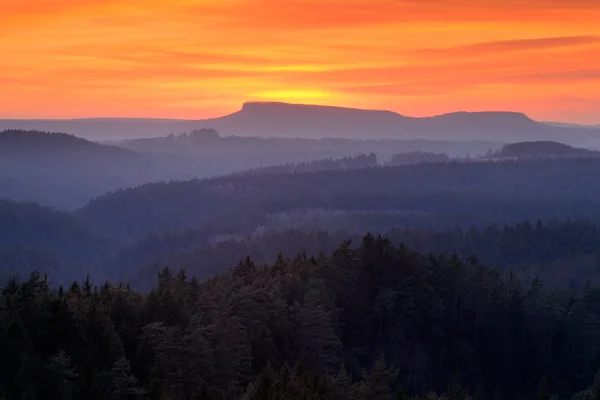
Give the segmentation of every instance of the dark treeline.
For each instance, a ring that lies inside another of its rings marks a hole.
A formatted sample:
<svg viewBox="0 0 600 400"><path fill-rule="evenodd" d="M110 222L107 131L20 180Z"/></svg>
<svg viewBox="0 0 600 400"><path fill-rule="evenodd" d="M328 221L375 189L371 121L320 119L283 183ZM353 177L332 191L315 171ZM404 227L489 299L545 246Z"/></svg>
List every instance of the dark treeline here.
<svg viewBox="0 0 600 400"><path fill-rule="evenodd" d="M475 255L484 264L506 271L510 270L527 281L538 275L551 287L579 289L588 282L600 283L600 232L594 224L582 221L551 222L546 224L525 222L513 225L449 230L394 229L385 231L385 235L395 244L403 243L409 247L424 254L444 254L466 260ZM341 241L349 239L360 244L361 234L342 232L285 230L279 232L271 231L249 238L217 237L217 242L210 242L204 232L191 231L179 239L169 236L165 238L155 237L120 250L117 263L120 267L120 278L142 288L148 288L156 284L156 274L165 264L177 269L186 269L190 276L205 278L214 275L235 264L240 259L248 255L258 263L272 263L281 254L289 256L302 252L309 254L328 253L334 250Z"/></svg>
<svg viewBox="0 0 600 400"><path fill-rule="evenodd" d="M446 154L442 153L436 153L417 151L413 151L415 152L410 152L395 154L385 165L394 166L409 165L425 163L442 163L450 161L450 157Z"/></svg>
<svg viewBox="0 0 600 400"><path fill-rule="evenodd" d="M11 279L0 294L0 398L7 399L361 399L479 399L593 399L600 394L600 381L594 382L594 373L600 367L599 288L587 284L580 292L544 289L543 280L520 281L515 275L487 268L473 258L467 263L453 257L419 255L403 246L394 247L388 238L366 235L355 250L346 241L329 255L280 257L270 265L257 264L248 258L229 270L203 282L165 268L159 275L158 284L146 293L136 292L127 286L106 284L96 287L87 281L56 288L38 274L20 282Z"/></svg>
<svg viewBox="0 0 600 400"><path fill-rule="evenodd" d="M301 173L325 171L331 171L353 169L358 169L376 167L380 165L375 154L372 153L368 155L362 154L351 157L345 157L338 159L332 159L318 160L310 162L290 163L280 165L265 167L243 171L237 174L238 176L283 173Z"/></svg>

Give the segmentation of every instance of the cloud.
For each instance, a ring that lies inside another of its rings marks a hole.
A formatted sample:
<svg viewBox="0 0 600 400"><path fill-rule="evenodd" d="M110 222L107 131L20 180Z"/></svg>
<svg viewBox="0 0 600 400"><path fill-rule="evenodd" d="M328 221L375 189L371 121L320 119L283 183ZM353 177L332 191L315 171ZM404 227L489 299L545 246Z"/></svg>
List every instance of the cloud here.
<svg viewBox="0 0 600 400"><path fill-rule="evenodd" d="M480 56L485 53L499 53L519 51L541 50L545 49L568 48L579 46L596 45L600 44L600 36L594 35L584 35L582 36L573 36L523 39L499 41L472 44L461 46L446 48L418 49L414 51L414 54L432 56Z"/></svg>

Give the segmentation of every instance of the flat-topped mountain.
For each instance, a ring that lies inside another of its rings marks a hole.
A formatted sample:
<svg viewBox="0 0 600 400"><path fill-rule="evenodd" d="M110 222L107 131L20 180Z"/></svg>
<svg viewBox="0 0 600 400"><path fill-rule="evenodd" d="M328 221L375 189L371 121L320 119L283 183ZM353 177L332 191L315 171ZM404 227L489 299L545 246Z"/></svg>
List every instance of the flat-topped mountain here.
<svg viewBox="0 0 600 400"><path fill-rule="evenodd" d="M199 120L137 119L88 119L66 120L0 120L0 129L30 129L60 131L92 139L114 139L165 136L171 133L177 134L207 127L214 128L222 135L311 138L391 139L468 140L489 140L505 142L544 140L559 141L581 146L597 144L600 148L600 129L584 129L568 126L555 126L534 121L522 114L511 112L461 112L423 118L415 118L388 111L314 105L306 105L275 102L248 102L238 111L222 117Z"/></svg>
<svg viewBox="0 0 600 400"><path fill-rule="evenodd" d="M416 138L434 140L491 140L509 142L528 140L559 140L571 143L584 143L593 135L600 141L600 131L584 131L573 128L551 126L533 121L524 114L511 112L460 112L422 118L407 117L390 111L367 110L339 107L311 105L302 105L273 102L252 102L244 104L240 111L223 117L209 120L205 123L225 134L290 137L308 137L312 138L339 137L358 139L376 138L381 139L412 139Z"/></svg>

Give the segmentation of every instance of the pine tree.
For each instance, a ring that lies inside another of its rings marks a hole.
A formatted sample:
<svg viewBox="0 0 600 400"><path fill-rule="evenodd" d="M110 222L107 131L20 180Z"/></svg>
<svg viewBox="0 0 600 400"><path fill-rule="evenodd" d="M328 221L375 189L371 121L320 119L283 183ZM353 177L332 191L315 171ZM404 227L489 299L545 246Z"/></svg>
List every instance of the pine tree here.
<svg viewBox="0 0 600 400"><path fill-rule="evenodd" d="M302 357L307 364L313 368L320 371L326 371L339 364L339 352L341 344L332 326L330 314L325 309L321 302L319 293L316 289L312 288L305 295L304 300L297 318L299 325L297 335L297 340Z"/></svg>
<svg viewBox="0 0 600 400"><path fill-rule="evenodd" d="M548 386L548 382L545 376L540 379L540 380L536 397L536 400L548 400L550 399L550 395Z"/></svg>
<svg viewBox="0 0 600 400"><path fill-rule="evenodd" d="M500 388L501 387L496 387L493 394L492 400L504 400L504 397Z"/></svg>
<svg viewBox="0 0 600 400"><path fill-rule="evenodd" d="M46 365L47 384L43 391L45 391L44 396L49 399L55 399L68 400L74 398L74 383L78 376L75 370L71 363L71 358L61 349L57 354L52 357Z"/></svg>
<svg viewBox="0 0 600 400"><path fill-rule="evenodd" d="M129 361L123 356L116 361L110 373L112 382L111 399L116 400L125 400L142 399L145 393L144 389L138 387L138 380L132 375Z"/></svg>
<svg viewBox="0 0 600 400"><path fill-rule="evenodd" d="M447 400L464 400L466 396L466 391L461 384L460 379L457 374L452 380L448 388L447 395Z"/></svg>
<svg viewBox="0 0 600 400"><path fill-rule="evenodd" d="M352 383L352 379L343 364L342 364L339 371L336 375L332 377L332 383L334 388L331 398L335 400L343 400L356 399L358 394L357 391L358 387ZM397 397L396 400L400 400L403 397Z"/></svg>
<svg viewBox="0 0 600 400"><path fill-rule="evenodd" d="M383 355L381 355L375 363L372 371L369 375L364 377L359 389L359 400L391 400L391 386L395 380L398 373L393 367L388 367L388 366Z"/></svg>
<svg viewBox="0 0 600 400"><path fill-rule="evenodd" d="M269 400L270 398L271 389L275 381L276 377L272 367L269 362L263 369L255 381L249 384L245 394L242 400Z"/></svg>
<svg viewBox="0 0 600 400"><path fill-rule="evenodd" d="M600 400L600 371L598 371L595 375L594 379L593 384L588 390L590 395L590 400Z"/></svg>

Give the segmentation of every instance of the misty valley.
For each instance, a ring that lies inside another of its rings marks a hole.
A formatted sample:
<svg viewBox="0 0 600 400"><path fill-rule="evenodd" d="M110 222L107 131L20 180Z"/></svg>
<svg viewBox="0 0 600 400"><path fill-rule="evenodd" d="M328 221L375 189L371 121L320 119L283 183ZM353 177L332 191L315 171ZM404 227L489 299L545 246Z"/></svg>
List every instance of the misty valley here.
<svg viewBox="0 0 600 400"><path fill-rule="evenodd" d="M236 113L208 120L0 120L0 153L0 399L98 399L439 400L594 400L600 395L600 128L536 122L518 113L456 113L427 118L409 118L391 112L275 103L247 103Z"/></svg>

